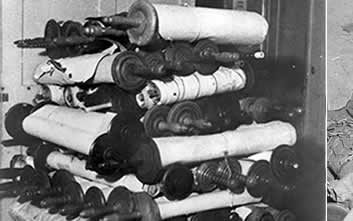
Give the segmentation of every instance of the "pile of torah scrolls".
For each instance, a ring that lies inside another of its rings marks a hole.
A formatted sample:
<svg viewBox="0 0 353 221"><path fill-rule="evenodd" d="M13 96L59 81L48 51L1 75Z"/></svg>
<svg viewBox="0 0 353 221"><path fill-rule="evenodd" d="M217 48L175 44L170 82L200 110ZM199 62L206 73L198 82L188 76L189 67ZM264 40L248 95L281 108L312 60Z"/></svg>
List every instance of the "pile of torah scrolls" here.
<svg viewBox="0 0 353 221"><path fill-rule="evenodd" d="M10 211L13 216L25 216L24 211L32 210L37 212L38 220L48 220L54 216L59 220L87 219L156 221L161 220L249 220L296 220L296 215L283 206L286 195L295 189L302 166L296 152L297 132L292 119L302 112L300 108L289 107L267 97L247 96L255 86L256 71L250 61L264 59L266 54L257 47L265 40L268 30L268 23L264 17L255 12L158 4L138 0L130 6L129 11L109 16L87 18L85 22L49 20L45 26L44 37L14 41L19 48L43 48L48 58L34 69L33 78L38 85L38 92L31 103L27 102L15 104L8 110L4 119L5 128L11 139L3 141L3 145L10 147L18 145L27 146L26 153L15 155L12 159L9 167L0 169L0 198L17 198ZM232 45L231 51L222 50L224 45ZM236 50L244 46L255 50Z"/></svg>

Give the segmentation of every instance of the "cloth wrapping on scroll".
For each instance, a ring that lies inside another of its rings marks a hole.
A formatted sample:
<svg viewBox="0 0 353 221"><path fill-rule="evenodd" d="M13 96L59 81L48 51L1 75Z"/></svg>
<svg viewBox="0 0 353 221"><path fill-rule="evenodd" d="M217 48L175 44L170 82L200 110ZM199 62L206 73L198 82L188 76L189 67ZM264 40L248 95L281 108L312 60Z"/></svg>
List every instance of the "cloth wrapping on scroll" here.
<svg viewBox="0 0 353 221"><path fill-rule="evenodd" d="M97 66L99 62L106 54L95 54L93 55L85 55L78 58L72 59L49 60L45 63L41 64L36 68L34 76L34 80L39 83L46 84L68 85L72 85L78 83L82 83L86 82L93 77Z"/></svg>
<svg viewBox="0 0 353 221"><path fill-rule="evenodd" d="M103 52L94 54L89 54L77 57L71 58L66 58L55 60L50 59L43 63L37 66L34 72L33 79L38 83L44 84L61 85L73 85L79 83L85 83L94 77L97 67L99 63L104 57L112 54L117 49L116 45L111 47Z"/></svg>
<svg viewBox="0 0 353 221"><path fill-rule="evenodd" d="M257 13L246 11L207 8L201 7L188 7L163 4L153 4L154 7L158 15L158 30L162 38L169 40L179 40L192 42L197 40L206 38L211 40L218 44L229 44L246 45L259 44L263 42L267 34L269 25L264 17Z"/></svg>
<svg viewBox="0 0 353 221"><path fill-rule="evenodd" d="M32 113L26 117L22 124L25 131L31 135L53 143L76 151L88 155L97 137L109 131L112 119L117 115L114 113L107 113L105 114L93 112L85 112L81 110L59 106L51 105L46 105ZM74 135L75 139L71 139Z"/></svg>

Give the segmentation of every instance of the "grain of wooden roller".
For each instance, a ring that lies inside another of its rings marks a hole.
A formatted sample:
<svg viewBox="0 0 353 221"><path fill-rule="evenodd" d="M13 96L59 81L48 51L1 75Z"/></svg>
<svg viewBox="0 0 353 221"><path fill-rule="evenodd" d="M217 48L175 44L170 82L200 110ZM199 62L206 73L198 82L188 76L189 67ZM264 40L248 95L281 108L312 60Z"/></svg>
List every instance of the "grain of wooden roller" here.
<svg viewBox="0 0 353 221"><path fill-rule="evenodd" d="M281 145L293 145L296 141L296 129L290 124L279 121L275 121L263 124L244 125L234 130L216 134L199 136L158 138L153 139L143 136L143 126L137 119L122 115L116 115L96 113L88 113L74 109L52 105L44 105L23 118L17 119L16 124L23 128L24 132L42 139L92 157L95 157L102 161L108 161L105 157L110 147L112 154L107 155L116 160L115 154L119 157L127 157L129 166L138 170L136 174L141 181L145 183L153 183L158 173L164 167L176 163L194 163L212 159L221 158L227 155L231 156L238 155L247 155L273 149ZM15 113L9 113L10 116ZM126 129L127 133L123 133Z"/></svg>
<svg viewBox="0 0 353 221"><path fill-rule="evenodd" d="M123 186L134 192L148 192L152 197L162 193L170 200L178 199L182 199L188 196L191 192L192 177L192 173L185 166L179 165L171 165L171 168L164 171L164 175L162 179L158 184L152 185L143 184L132 174L128 174L118 178L116 181L109 181L103 178L93 171L86 169L86 161L73 156L64 154L57 151L53 151L47 155L46 160L47 165L53 169L64 169L77 176L111 187ZM168 171L173 171L169 173Z"/></svg>
<svg viewBox="0 0 353 221"><path fill-rule="evenodd" d="M86 112L82 110L48 104L44 104L30 110L27 106L19 105L19 109L11 109L7 114L6 126L10 134L16 139L31 136L78 152L96 158L93 165L99 173L105 175L116 172L115 168L102 169L100 170L98 166L102 163L109 163L115 156L108 153L113 141L125 150L133 150L130 148L124 148L124 141L129 137L134 136L139 137L143 132L143 127L134 114L128 113L120 113L119 115L110 113ZM107 134L108 132L113 134L114 140L111 140ZM129 134L122 135L127 129ZM16 113L22 113L21 117ZM133 141L135 138L131 138Z"/></svg>
<svg viewBox="0 0 353 221"><path fill-rule="evenodd" d="M84 178L91 181L111 187L120 186L125 186L132 191L136 192L140 191L144 191L144 186L134 175L130 174L120 177L116 181L112 180L108 180L101 176L97 172L86 169L87 161L79 158L72 155L63 153L56 148L51 145L47 144L42 145L38 146L33 157L26 157L26 161L29 163L34 162L33 165L38 169L46 171L57 170L65 170L71 173L76 176Z"/></svg>
<svg viewBox="0 0 353 221"><path fill-rule="evenodd" d="M73 203L66 205L60 209L59 213L64 216L66 216L66 220L72 220L78 217L79 217L80 212L84 209L93 207L97 207L104 206L106 202L105 197L103 193L98 187L92 186L85 191L83 202L77 203Z"/></svg>
<svg viewBox="0 0 353 221"><path fill-rule="evenodd" d="M137 117L138 116L142 115L144 111L138 106L135 99L135 95L133 93L129 93L124 90L113 84L105 84L101 85L95 85L87 87L70 86L48 85L40 85L39 90L34 99L34 103L38 104L42 102L52 102L59 105L71 107L76 108L80 108L88 112L98 111L101 112L109 112L118 113L122 112L127 109L131 112L136 113Z"/></svg>
<svg viewBox="0 0 353 221"><path fill-rule="evenodd" d="M23 203L31 200L31 204L35 205L39 207L40 207L40 201L45 198L57 195L57 194L62 192L64 187L71 183L75 181L73 175L66 171L62 170L59 170L54 173L50 179L50 185L48 186L39 187L34 189L28 189L21 193L21 194L18 199L18 202Z"/></svg>
<svg viewBox="0 0 353 221"><path fill-rule="evenodd" d="M29 189L34 189L43 187L45 188L50 186L50 183L48 175L42 171L37 171L32 167L28 165L20 169L16 168L17 174L8 174L9 171L11 173L14 168L11 168L10 171L6 170L4 175L8 178L12 178L12 181L4 182L0 183L0 199L11 197L15 197L21 194L25 191Z"/></svg>
<svg viewBox="0 0 353 221"><path fill-rule="evenodd" d="M176 164L171 166L163 171L163 176L160 182L154 185L149 185L141 183L134 174L129 174L113 179L111 178L108 180L95 172L86 168L87 164L86 160L80 159L72 155L63 153L52 145L48 144L43 144L38 146L33 156L34 157L23 155L20 159L18 156L12 162L17 165L16 159L22 163L28 164L35 167L37 169L49 172L53 170L65 170L76 176L76 181L81 181L80 183L84 191L87 189L81 184L94 182L98 187L111 188L119 186L123 186L134 192L148 192L151 196L155 197L161 193L170 200L181 199L185 198L192 192L193 177L191 171L185 166ZM7 175L14 170L21 172L22 168L8 168L4 169L0 169L0 176L3 176Z"/></svg>
<svg viewBox="0 0 353 221"><path fill-rule="evenodd" d="M33 80L41 84L67 85L84 84L89 85L105 83L113 83L126 90L130 91L139 90L144 87L147 80L145 79L154 79L166 74L164 70L158 70L146 64L143 58L141 58L139 54L133 51L122 51L116 52L116 48L113 47L103 52L94 54L87 54L82 56L70 58L65 58L58 60L49 60L37 66L34 72Z"/></svg>

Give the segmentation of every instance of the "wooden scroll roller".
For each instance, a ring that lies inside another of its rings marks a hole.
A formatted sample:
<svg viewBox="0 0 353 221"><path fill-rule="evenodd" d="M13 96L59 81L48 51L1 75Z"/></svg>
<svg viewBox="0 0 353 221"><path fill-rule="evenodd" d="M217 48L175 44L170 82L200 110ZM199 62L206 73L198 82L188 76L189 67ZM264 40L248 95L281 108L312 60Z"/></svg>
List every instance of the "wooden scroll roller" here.
<svg viewBox="0 0 353 221"><path fill-rule="evenodd" d="M178 216L196 213L213 209L217 209L242 205L250 203L257 203L262 199L251 197L246 191L242 194L236 195L226 191L222 191L193 196L183 200L171 202L157 203L145 193L137 193L133 194L125 188L118 187L113 190L108 199L107 206L100 208L94 208L82 211L80 216L87 218L104 216L112 214L122 215L127 214L135 215L140 217L145 221L149 220L153 221L162 220Z"/></svg>
<svg viewBox="0 0 353 221"><path fill-rule="evenodd" d="M121 89L117 86L113 84L106 84L102 85L92 86L84 89L77 86L68 86L46 85L40 85L40 88L34 100L36 104L43 102L50 102L50 101L62 106L66 106L76 108L80 108L87 112L97 111L104 112L111 112L118 113L122 112L127 109L138 116L142 115L144 111L138 106L135 99L135 95L127 92Z"/></svg>
<svg viewBox="0 0 353 221"><path fill-rule="evenodd" d="M85 169L87 165L85 160L82 160L72 155L64 154L50 146L52 145L44 144L39 146L35 152L34 157L24 156L20 160L24 160L30 164L34 165L38 169L45 171L58 170L65 170L76 176L95 182L95 185L101 184L99 186L112 187L123 186L134 192L141 192L145 191L152 196L155 197L162 194L171 200L186 198L192 191L192 187L193 179L191 171L187 167L180 165L172 165L164 170L161 181L155 185L147 185L142 183L132 174L125 175L121 177L116 181L107 180L93 171ZM8 169L0 169L0 175L4 173L8 174ZM15 169L19 171L23 169ZM75 181L79 181L77 177ZM15 160L13 160L16 164Z"/></svg>
<svg viewBox="0 0 353 221"><path fill-rule="evenodd" d="M48 178L44 179L43 173L40 171L35 170L32 166L28 165L27 165L22 168L5 168L1 169L0 175L1 175L0 179L6 179L7 181L5 182L1 182L0 185L0 191L5 191L9 188L13 186L35 186L36 184L40 184L44 183L43 187L44 186L45 186L49 183ZM13 181L8 181L8 178L9 179Z"/></svg>
<svg viewBox="0 0 353 221"><path fill-rule="evenodd" d="M60 24L55 21L56 20L50 19L46 24L44 31L44 37L45 41L54 42L52 41L56 38L60 38L62 34ZM59 58L65 56L65 50L61 49L58 50L57 48L53 47L49 47L45 49L47 53L50 58L55 58L53 59Z"/></svg>
<svg viewBox="0 0 353 221"><path fill-rule="evenodd" d="M50 185L49 179L48 175L40 171L37 171L33 169L33 168L29 166L25 166L22 170L20 175L12 177L12 181L9 181L0 183L0 199L7 198L16 197L22 194L24 191L43 187L49 187Z"/></svg>
<svg viewBox="0 0 353 221"><path fill-rule="evenodd" d="M125 154L134 153L134 148L124 141L131 140L136 140L143 135L143 126L134 114L127 112L117 114L92 112L86 112L82 110L47 104L41 104L34 108L29 105L17 104L7 112L5 121L6 129L11 136L17 140L21 140L28 137L39 139L53 143L59 146L67 148L89 156L90 166L86 168L93 169L103 175L111 175L118 172L118 169L127 168L120 164L117 166L117 162L122 163ZM121 149L118 155L114 152ZM111 149L113 146L118 148Z"/></svg>
<svg viewBox="0 0 353 221"><path fill-rule="evenodd" d="M158 138L152 139L142 136L143 132L143 126L138 124L132 123L131 118L122 114L116 117L109 114L87 113L79 110L51 105L45 105L32 113L16 120L15 124L21 128L13 131L22 131L25 135L29 134L81 153L87 155L100 158L100 154L105 154L106 144L99 145L98 141L108 130L114 142L107 144L108 146L112 147L112 153L127 157L130 165L137 170L138 179L142 178L144 183L153 183L160 169L168 165L179 162L186 163L199 162L222 157L226 154L231 156L238 155L245 155L273 149L283 144L292 145L296 142L296 132L294 127L288 123L277 121L270 122L265 124L257 124L242 126L233 131L227 131L222 133L210 135L186 137L178 137ZM129 132L122 137L122 133L125 127ZM123 148L121 144L125 144L130 148ZM8 116L16 114L11 112ZM10 132L17 136L15 132ZM122 143L121 140L127 140ZM101 160L106 161L103 157Z"/></svg>
<svg viewBox="0 0 353 221"><path fill-rule="evenodd" d="M21 48L46 48L48 56L53 59L57 59L65 57L71 57L78 56L84 54L90 54L99 52L104 50L123 39L123 38L116 39L112 40L107 38L102 38L96 39L95 33L100 34L97 32L101 31L100 36L104 35L105 29L93 27L94 34L91 29L87 30L87 26L85 27L79 22L77 22L70 20L63 22L57 22L52 19L46 23L44 37L38 37L30 39L26 39L15 41L14 44ZM114 36L119 37L124 37L121 35L126 35L123 31L113 30L115 31L108 34L116 34L120 33L120 36Z"/></svg>
<svg viewBox="0 0 353 221"><path fill-rule="evenodd" d="M76 151L83 154L88 155L90 152L97 137L109 131L113 118L117 115L110 113L104 114L93 112L86 112L82 110L74 109L60 106L50 105L44 105L44 106L35 111L25 118L23 122L23 127L26 132L31 135L39 138Z"/></svg>
<svg viewBox="0 0 353 221"><path fill-rule="evenodd" d="M64 216L69 220L73 219L79 216L79 212L84 209L96 206L101 206L105 205L105 196L108 196L111 190L105 186L96 184L83 179L75 178L65 171L58 170L51 179L51 187L28 190L21 194L18 201L22 203L29 201L35 206L49 208L48 212L51 214L59 213Z"/></svg>
<svg viewBox="0 0 353 221"><path fill-rule="evenodd" d="M174 42L169 45L164 51L164 55L165 61L160 63L159 67L163 68L172 74L180 76L186 76L191 74L195 71L203 75L208 75L212 74L219 69L219 68L223 63L223 66L230 66L236 64L245 66L248 63L244 61L244 59L255 58L259 58L264 55L259 52L252 53L248 54L243 54L236 52L220 52L219 48L214 42L207 39L203 39L192 45L188 43L182 42Z"/></svg>
<svg viewBox="0 0 353 221"><path fill-rule="evenodd" d="M22 123L24 119L28 116L34 107L30 104L26 103L17 103L9 109L5 116L4 122L5 128L7 132L10 136L16 140L25 141L25 143L27 142L31 142L36 139L31 136L24 131Z"/></svg>
<svg viewBox="0 0 353 221"><path fill-rule="evenodd" d="M44 30L44 38L38 37L40 38L28 39L20 40L13 42L18 46L16 47L27 48L46 48L46 52L49 57L55 59L63 57L66 54L64 49L58 49L55 44L54 39L60 38L62 37L62 33L61 29L60 24L53 19L50 19L46 24Z"/></svg>
<svg viewBox="0 0 353 221"><path fill-rule="evenodd" d="M190 100L212 95L217 94L244 89L249 81L247 73L243 70L239 68L232 68L220 67L216 72L211 75L202 75L196 72L188 76L174 76L160 80L152 80L147 85L136 97L137 102L140 107L149 109L156 105L167 104L171 104L179 101Z"/></svg>
<svg viewBox="0 0 353 221"><path fill-rule="evenodd" d="M161 4L152 4L148 1L137 0L130 8L126 17L120 16L111 16L102 18L103 23L115 27L124 26L128 28L127 32L131 42L138 45L146 45L150 44L160 36L164 39L176 41L178 40L191 42L202 39L209 39L219 44L233 44L240 45L259 44L263 42L266 36L268 29L268 24L264 17L254 12L196 7L189 7Z"/></svg>
<svg viewBox="0 0 353 221"><path fill-rule="evenodd" d="M59 38L53 39L53 43L54 43L59 47L64 47L67 56L71 57L78 56L84 54L85 51L89 53L89 49L88 45L94 42L95 38L89 38L89 37L85 35L83 27L81 23L70 20L64 22L61 28L62 34L62 38Z"/></svg>
<svg viewBox="0 0 353 221"><path fill-rule="evenodd" d="M138 53L131 51L122 51L114 53L116 48L112 48L101 53L93 54L89 54L72 58L66 58L58 60L49 60L37 66L33 77L35 81L41 84L69 85L82 84L88 84L88 85L104 83L114 83L121 88L129 91L140 90L145 86L147 79L155 79L161 77L161 75L166 75L165 71L161 69L157 69L147 65L144 60Z"/></svg>
<svg viewBox="0 0 353 221"><path fill-rule="evenodd" d="M167 118L167 122L170 124L176 124L187 128L191 133L189 134L207 134L223 132L223 131L236 129L239 125L243 123L238 100L233 93L224 93L206 97L193 101L185 101L174 104L168 113ZM164 105L156 106L157 107L161 107Z"/></svg>
<svg viewBox="0 0 353 221"><path fill-rule="evenodd" d="M237 128L243 121L238 101L233 94L227 93L205 97L195 101L185 101L174 104L171 108L166 105L162 105L154 106L145 113L143 120L146 133L152 137L159 137L175 135L191 135L208 134L220 132Z"/></svg>
<svg viewBox="0 0 353 221"><path fill-rule="evenodd" d="M160 77L169 75L186 76L191 74L197 72L203 75L209 75L218 70L221 65L226 66L231 66L236 64L240 66L249 66L248 62L244 61L252 58L259 59L265 57L263 52L242 53L225 51L220 52L218 45L211 41L204 38L193 45L185 42L171 42L164 50L151 52L140 50L138 50L138 54L144 58L146 65L150 66L151 70L153 70L157 73L160 73Z"/></svg>
<svg viewBox="0 0 353 221"><path fill-rule="evenodd" d="M68 20L63 23L62 28L63 36L60 38L54 39L54 43L58 46L65 47L66 51L68 57L72 57L77 56L84 54L90 54L102 51L113 44L117 44L118 41L120 45L120 40L124 41L125 32L116 30L110 31L104 27L90 23L92 24L84 24L84 27L81 23ZM109 35L115 39L113 40L108 38L104 38L107 35ZM100 39L99 37L104 37Z"/></svg>
<svg viewBox="0 0 353 221"><path fill-rule="evenodd" d="M97 20L88 20L84 25L84 33L89 36L98 37L119 37L126 36L126 32L124 31L119 30L111 28L112 27L107 27L101 22Z"/></svg>
<svg viewBox="0 0 353 221"><path fill-rule="evenodd" d="M235 158L226 158L218 162L214 161L207 161L198 166L191 169L193 175L193 179L189 178L187 172L188 168L184 169L181 165L173 165L167 168L162 180L161 192L170 200L185 198L193 192L209 192L217 188L224 189L228 189L235 193L242 193L246 187L249 194L255 197L264 196L273 185L277 186L277 179L273 175L273 171L278 170L284 172L286 168L271 168L271 164L265 160L268 157L258 155L256 161L246 158L239 160ZM278 187L287 192L288 187L289 186L281 185ZM283 161L287 160L284 155L280 160L278 157L278 153L276 159L278 161ZM273 163L274 159L270 161Z"/></svg>
<svg viewBox="0 0 353 221"><path fill-rule="evenodd" d="M218 163L214 161L204 162L200 166L192 168L192 170L194 177L194 189L198 192L211 192L217 188L222 189L228 189L234 193L241 193L244 189L241 183L238 179L233 179L233 174L241 174L241 167L238 161L234 159L228 159L226 164L225 160Z"/></svg>
<svg viewBox="0 0 353 221"><path fill-rule="evenodd" d="M236 180L240 183L240 190L246 188L249 193L255 197L264 197L273 186L278 186L277 181L274 177L269 163L264 160L254 161L246 159L239 160L241 167L241 173L233 175ZM281 184L278 188L282 190L286 190L287 186ZM277 200L276 197L272 197L275 199L271 201ZM267 203L273 203L269 202Z"/></svg>
<svg viewBox="0 0 353 221"><path fill-rule="evenodd" d="M137 104L135 98L135 94L127 92L124 90L113 84L105 84L92 87L83 91L76 96L82 101L84 105L83 109L86 111L95 111L99 110L105 112L110 111L108 112L120 113L129 110L130 113L134 113L138 117L142 116L144 112Z"/></svg>
<svg viewBox="0 0 353 221"><path fill-rule="evenodd" d="M296 141L296 130L291 124L278 121L275 121L263 124L244 125L235 130L210 135L194 136L188 136L156 138L147 140L135 141L134 145L138 146L138 150L130 158L130 163L135 165L137 169L137 177L145 183L151 183L160 169L174 163L191 163L200 162L212 159L221 158L226 155L233 156L238 156L247 155L273 149L284 144L293 146Z"/></svg>
<svg viewBox="0 0 353 221"><path fill-rule="evenodd" d="M188 128L184 126L177 124L168 122L167 119L168 112L170 111L170 107L166 105L159 105L161 106L157 106L153 107L146 112L143 118L143 122L146 134L149 136L154 137L170 136L174 134L180 134L188 132Z"/></svg>
<svg viewBox="0 0 353 221"><path fill-rule="evenodd" d="M40 207L45 208L50 208L49 213L53 214L58 212L62 206L66 204L83 203L84 197L84 192L82 188L79 183L73 181L65 185L62 189L62 191L58 192L53 196L49 196L45 198L40 201Z"/></svg>
<svg viewBox="0 0 353 221"><path fill-rule="evenodd" d="M53 189L49 190L52 194L40 199L40 206L42 207L49 208L49 213L53 214L55 213L59 213L64 216L66 216L68 220L78 217L81 210L97 206L99 207L105 205L105 196L108 196L111 191L112 190L104 186L97 186L94 183L79 179L75 178L75 180L66 183L65 185L58 189Z"/></svg>
<svg viewBox="0 0 353 221"><path fill-rule="evenodd" d="M190 101L191 102L187 101L182 103L176 104L172 109L166 105L162 105L156 106L148 110L144 116L143 121L145 130L148 136L155 137L159 137L175 135L193 135L200 134L199 129L204 131L208 128L211 127L211 123L207 122L206 120L202 119L202 112L198 105Z"/></svg>
<svg viewBox="0 0 353 221"><path fill-rule="evenodd" d="M220 158L227 154L231 156L238 155L245 155L273 149L282 144L293 145L296 141L296 132L294 127L290 124L278 121L273 121L269 123L263 124L244 125L233 131L227 131L219 134L198 136L186 137L155 138L154 141L158 148L161 158L162 165L165 166L175 162L185 162L183 163L199 162L211 159Z"/></svg>
<svg viewBox="0 0 353 221"><path fill-rule="evenodd" d="M256 161L261 160L265 160L270 162L272 170L274 175L281 183L285 183L289 184L291 183L295 183L301 172L301 160L298 155L295 151L295 144L292 148L286 145L282 145L271 151L266 151L249 156L248 159Z"/></svg>
<svg viewBox="0 0 353 221"><path fill-rule="evenodd" d="M138 192L144 191L143 184L137 179L135 175L130 174L122 177L116 181L111 182L104 179L95 172L91 170L86 170L86 161L78 159L78 158L55 151L49 154L47 158L47 162L49 166L53 169L64 169L68 171L76 176L82 177L86 179L112 187L121 186L125 186L131 190L131 191Z"/></svg>
<svg viewBox="0 0 353 221"><path fill-rule="evenodd" d="M71 220L77 218L82 210L89 208L95 207L99 207L104 206L106 202L106 198L110 193L112 189L104 185L99 185L95 183L76 177L75 176L74 180L66 184L58 193L48 197L41 199L40 204L50 208L49 213L59 213L63 216L66 216L66 220ZM72 187L72 183L75 183L75 188ZM70 191L67 190L70 185L71 185Z"/></svg>
<svg viewBox="0 0 353 221"><path fill-rule="evenodd" d="M134 174L129 174L122 176L119 180L112 182L99 182L109 188L101 188L106 196L108 195L106 191L110 191L113 187L117 187L121 186L128 189L133 192L144 192L148 193L151 197L155 198L161 196L167 201L184 199L190 195L193 191L193 175L189 168L183 165L179 164L174 164L167 167L162 171L160 172L161 178L158 183L153 185L145 184L141 183Z"/></svg>
<svg viewBox="0 0 353 221"><path fill-rule="evenodd" d="M72 155L61 153L58 149L53 147L53 145L43 144L38 146L33 157L27 156L25 157L25 161L30 164L34 166L38 169L45 171L58 170L65 170L76 176L84 178L91 181L111 187L121 186L125 186L131 190L135 192L144 191L144 185L137 179L135 175L130 174L122 177L116 181L109 181L95 172L91 170L86 169L87 165L86 160L80 159Z"/></svg>
<svg viewBox="0 0 353 221"><path fill-rule="evenodd" d="M210 74L217 70L221 64L227 64L241 61L242 60L251 58L260 59L264 58L264 52L258 51L247 54L243 54L238 52L232 52L220 51L219 47L212 40L204 39L199 41L194 45L193 50L193 54L198 62L196 62L195 67L198 72L205 75Z"/></svg>

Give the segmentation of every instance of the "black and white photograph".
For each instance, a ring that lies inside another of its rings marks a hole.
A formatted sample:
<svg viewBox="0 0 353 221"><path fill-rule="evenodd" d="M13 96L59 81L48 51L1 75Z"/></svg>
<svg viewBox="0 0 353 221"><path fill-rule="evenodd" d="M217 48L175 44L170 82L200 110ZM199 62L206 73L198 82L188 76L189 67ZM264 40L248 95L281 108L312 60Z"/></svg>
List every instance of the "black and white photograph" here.
<svg viewBox="0 0 353 221"><path fill-rule="evenodd" d="M84 220L131 221L353 221L353 157L353 83L353 13L351 0L156 0L0 0L0 103L1 107L0 184L0 221L79 221Z"/></svg>

